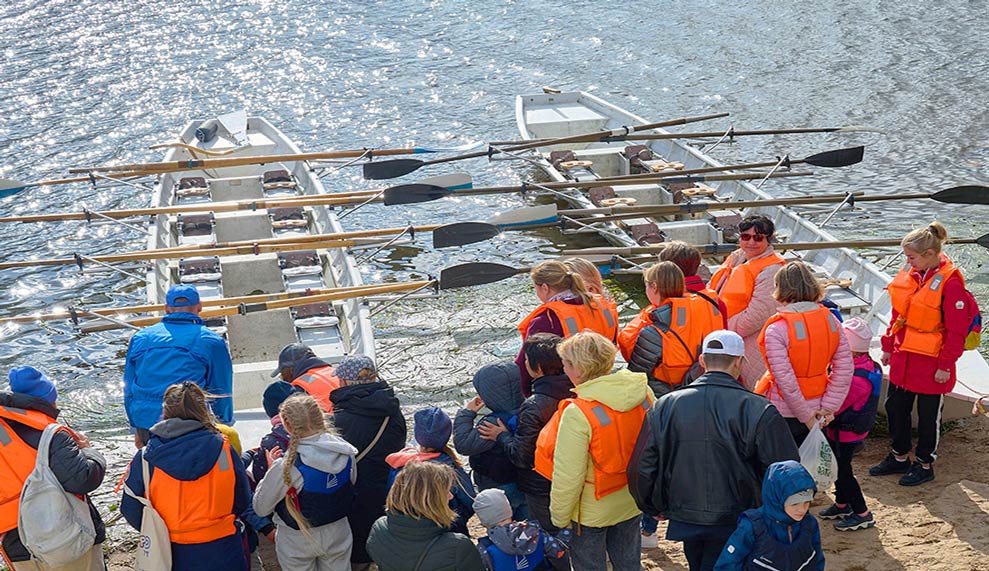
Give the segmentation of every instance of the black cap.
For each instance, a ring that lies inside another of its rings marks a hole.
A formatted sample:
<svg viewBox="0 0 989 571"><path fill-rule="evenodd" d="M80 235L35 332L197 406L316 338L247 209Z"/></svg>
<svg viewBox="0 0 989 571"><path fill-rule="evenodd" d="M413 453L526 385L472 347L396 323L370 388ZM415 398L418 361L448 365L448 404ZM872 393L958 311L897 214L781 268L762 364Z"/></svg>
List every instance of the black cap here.
<svg viewBox="0 0 989 571"><path fill-rule="evenodd" d="M280 351L277 368L269 376L273 378L280 374L282 370L291 367L297 361L307 357L314 357L315 355L311 349L307 345L300 343L292 343L287 345Z"/></svg>

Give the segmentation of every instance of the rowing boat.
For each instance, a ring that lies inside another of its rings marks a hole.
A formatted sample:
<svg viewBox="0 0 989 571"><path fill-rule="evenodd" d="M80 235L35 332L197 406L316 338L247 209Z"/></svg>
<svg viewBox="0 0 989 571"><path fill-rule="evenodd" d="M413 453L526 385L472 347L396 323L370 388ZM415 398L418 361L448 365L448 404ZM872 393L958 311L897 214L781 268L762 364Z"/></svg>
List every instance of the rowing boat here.
<svg viewBox="0 0 989 571"><path fill-rule="evenodd" d="M323 360L333 363L350 354L376 355L367 302L357 298L335 302L239 314L207 321L207 325L226 337L233 363L233 396L237 427L246 441L256 442L270 427L259 405L282 346L294 342L306 343ZM203 301L225 297L359 286L363 283L354 259L345 248L215 257L209 255L157 260L148 268L147 295L150 304L161 303L169 286L178 282L196 285ZM324 207L283 207L266 209L157 216L149 230L148 249L343 232L335 211ZM320 180L302 160L163 174L154 189L153 207L324 194ZM164 158L165 162L190 160L222 152L224 157L296 154L302 151L266 119L239 114L208 121L191 121L180 134L180 144L169 147Z"/></svg>
<svg viewBox="0 0 989 571"><path fill-rule="evenodd" d="M681 240L693 244L709 244L735 240L738 234L732 228L744 214L763 214L775 222L779 242L822 242L839 240L791 208L780 206L764 206L738 211L725 204L725 208L670 218L644 218L619 222L596 223L579 231L597 233L616 246L636 246L664 240ZM724 166L700 149L675 139L659 139L637 144L616 141L562 145L541 149L536 161L553 181L583 181L648 172L662 172ZM620 129L624 126L648 123L640 117L586 92L522 94L516 98L516 120L522 139L557 138L583 132ZM822 279L846 280L847 287L830 287L827 296L837 304L845 316L861 316L879 334L889 326L891 303L885 288L893 277L854 250L836 247L828 249L786 252L785 257L804 260ZM552 195L576 208L593 208L605 205L634 203L638 205L669 204L676 202L769 200L771 196L749 182L732 180L702 185L686 183L665 185L651 184L608 187L606 181L586 193L578 190L554 191ZM945 401L943 420L957 419L971 414L973 402L989 392L989 365L979 351L966 351L957 364L958 383ZM877 358L881 352L878 337L873 340L872 351ZM706 259L708 265L721 263L716 259Z"/></svg>

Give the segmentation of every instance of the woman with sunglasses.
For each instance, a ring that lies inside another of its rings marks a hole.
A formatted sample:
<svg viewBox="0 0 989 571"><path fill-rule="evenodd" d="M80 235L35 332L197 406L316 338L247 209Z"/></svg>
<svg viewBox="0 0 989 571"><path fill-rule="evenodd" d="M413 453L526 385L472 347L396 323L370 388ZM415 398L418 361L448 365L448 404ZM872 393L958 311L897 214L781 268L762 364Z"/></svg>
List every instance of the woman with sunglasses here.
<svg viewBox="0 0 989 571"><path fill-rule="evenodd" d="M770 243L775 233L775 227L772 221L763 215L752 215L744 217L739 224L739 248L730 254L709 282L709 287L716 292L725 305L728 318L728 329L735 331L743 338L746 349L746 358L743 363L740 379L750 390L767 369L758 342L759 335L767 320L776 312L777 304L773 296L775 275L785 263L784 259L774 251Z"/></svg>

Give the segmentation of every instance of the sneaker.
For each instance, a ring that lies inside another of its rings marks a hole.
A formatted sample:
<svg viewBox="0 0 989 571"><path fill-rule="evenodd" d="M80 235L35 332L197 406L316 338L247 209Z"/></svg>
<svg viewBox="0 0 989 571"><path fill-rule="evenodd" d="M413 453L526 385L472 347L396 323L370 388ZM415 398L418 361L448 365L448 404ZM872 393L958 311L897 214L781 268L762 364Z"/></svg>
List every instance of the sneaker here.
<svg viewBox="0 0 989 571"><path fill-rule="evenodd" d="M646 534L648 533L641 533L641 549L654 549L658 548L658 534L656 533Z"/></svg>
<svg viewBox="0 0 989 571"><path fill-rule="evenodd" d="M907 460L899 461L891 452L882 462L870 468L869 473L872 476L880 476L894 474L904 474L910 471L911 463Z"/></svg>
<svg viewBox="0 0 989 571"><path fill-rule="evenodd" d="M822 519L828 520L841 519L854 513L849 503L842 507L840 507L833 503L831 506L819 512L818 517Z"/></svg>
<svg viewBox="0 0 989 571"><path fill-rule="evenodd" d="M915 486L934 480L934 472L932 467L927 468L923 468L920 463L915 462L908 472L899 480L899 484L903 486Z"/></svg>
<svg viewBox="0 0 989 571"><path fill-rule="evenodd" d="M841 531L852 531L871 528L875 526L875 521L871 512L864 516L852 513L837 521L833 525L836 530Z"/></svg>

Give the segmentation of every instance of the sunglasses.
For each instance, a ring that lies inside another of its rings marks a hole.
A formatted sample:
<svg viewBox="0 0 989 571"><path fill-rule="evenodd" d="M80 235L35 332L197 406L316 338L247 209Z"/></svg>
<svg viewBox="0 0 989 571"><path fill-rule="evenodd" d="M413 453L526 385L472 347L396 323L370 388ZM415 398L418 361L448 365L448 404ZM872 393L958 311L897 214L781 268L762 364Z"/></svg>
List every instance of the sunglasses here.
<svg viewBox="0 0 989 571"><path fill-rule="evenodd" d="M757 233L740 233L739 237L741 241L753 241L758 243L762 242L766 239L766 235Z"/></svg>

